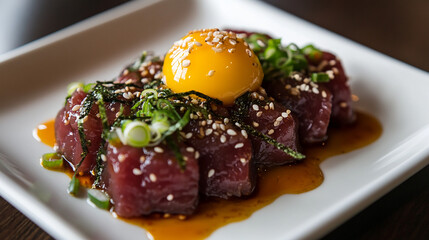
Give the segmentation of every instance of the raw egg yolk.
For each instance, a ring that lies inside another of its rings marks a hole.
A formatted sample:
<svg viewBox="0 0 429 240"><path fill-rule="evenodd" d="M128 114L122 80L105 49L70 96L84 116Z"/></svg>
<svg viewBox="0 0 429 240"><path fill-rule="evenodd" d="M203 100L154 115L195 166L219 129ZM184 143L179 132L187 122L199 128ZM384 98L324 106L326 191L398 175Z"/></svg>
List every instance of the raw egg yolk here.
<svg viewBox="0 0 429 240"><path fill-rule="evenodd" d="M235 99L247 91L253 91L258 89L262 83L263 75L263 70L257 57L244 40L232 32L220 31L216 29L192 31L174 44L165 57L163 68L164 78L164 83L175 92L179 93L194 90L220 100L226 105L232 105Z"/></svg>

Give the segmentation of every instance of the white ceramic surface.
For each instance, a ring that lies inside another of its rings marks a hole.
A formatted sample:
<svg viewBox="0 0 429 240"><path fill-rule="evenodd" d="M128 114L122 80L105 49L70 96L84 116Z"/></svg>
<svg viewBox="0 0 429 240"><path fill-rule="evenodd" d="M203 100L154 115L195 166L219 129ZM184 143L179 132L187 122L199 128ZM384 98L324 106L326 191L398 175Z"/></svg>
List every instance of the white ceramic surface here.
<svg viewBox="0 0 429 240"><path fill-rule="evenodd" d="M152 0L131 2L0 56L0 194L55 238L62 239L146 239L143 229L113 218L108 212L93 208L82 199L72 198L65 192L69 178L63 174L46 170L40 167L39 159L42 154L52 150L32 138L32 130L37 124L54 117L63 103L66 86L73 81L108 80L117 75L121 68L138 56L142 50L152 50L162 55L172 43L188 31L196 28L225 27L262 31L298 44L313 43L322 48L331 50L340 56L351 79L351 88L361 98L356 107L372 114L382 122L384 131L380 139L371 145L353 152L328 159L321 165L326 179L319 188L303 194L282 196L273 203L253 214L249 219L220 228L211 235L209 239L291 239L320 237L352 216L429 163L429 146L426 142L429 137L429 112L424 110L429 99L429 77L427 73L371 50L260 2L216 0L204 1L179 1L161 2Z"/></svg>

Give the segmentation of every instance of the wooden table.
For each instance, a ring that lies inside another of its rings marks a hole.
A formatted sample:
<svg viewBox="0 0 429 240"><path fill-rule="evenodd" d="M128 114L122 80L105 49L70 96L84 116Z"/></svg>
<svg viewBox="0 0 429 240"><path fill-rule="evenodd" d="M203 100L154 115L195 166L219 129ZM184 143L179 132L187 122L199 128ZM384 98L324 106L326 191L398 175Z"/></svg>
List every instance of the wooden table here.
<svg viewBox="0 0 429 240"><path fill-rule="evenodd" d="M354 1L333 0L329 1L312 0L286 1L266 0L271 4L300 17L381 52L427 71L429 71L429 6L429 0L411 0L407 1L393 0L385 0L373 1L368 0ZM326 236L323 239L429 239L429 165L405 182ZM127 1L125 0L84 0L64 1L42 0L38 1L22 0L25 4L18 5L16 1L6 1L0 2L0 53L5 52L95 14ZM0 239L51 239L51 237L8 203L0 197Z"/></svg>

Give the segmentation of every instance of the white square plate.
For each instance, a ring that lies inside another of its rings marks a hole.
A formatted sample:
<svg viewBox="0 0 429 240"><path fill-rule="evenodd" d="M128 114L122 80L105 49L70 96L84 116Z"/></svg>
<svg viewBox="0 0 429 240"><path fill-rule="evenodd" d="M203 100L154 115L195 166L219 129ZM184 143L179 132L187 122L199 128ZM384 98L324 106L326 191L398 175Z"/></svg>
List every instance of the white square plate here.
<svg viewBox="0 0 429 240"><path fill-rule="evenodd" d="M143 229L113 218L108 212L93 208L83 200L71 197L66 192L69 178L61 173L48 171L40 167L39 159L42 154L51 150L33 139L32 130L37 124L54 117L62 105L67 84L74 81L110 80L128 63L138 56L142 50L153 50L158 54L164 54L172 43L190 30L198 28L223 27L261 31L297 44L313 43L340 56L351 79L352 90L361 98L356 107L377 117L383 125L383 134L378 141L362 149L328 159L321 165L326 179L321 186L314 190L303 194L282 196L266 207L254 213L249 219L222 227L211 235L209 239L288 239L320 237L371 203L423 167L428 164L429 112L424 110L429 100L429 79L428 74L322 29L260 2L216 0L204 1L176 1L162 2L150 0L131 2L0 56L0 194L54 237L61 239L145 239L146 235Z"/></svg>

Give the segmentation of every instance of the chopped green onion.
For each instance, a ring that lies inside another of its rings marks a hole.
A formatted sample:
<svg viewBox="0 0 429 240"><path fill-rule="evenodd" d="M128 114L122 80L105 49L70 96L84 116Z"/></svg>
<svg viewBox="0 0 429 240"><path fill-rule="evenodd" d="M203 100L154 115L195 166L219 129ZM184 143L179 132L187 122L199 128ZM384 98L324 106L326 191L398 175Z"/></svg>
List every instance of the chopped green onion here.
<svg viewBox="0 0 429 240"><path fill-rule="evenodd" d="M96 84L94 83L87 83L89 84L85 84L83 87L83 91L87 93L88 93L94 88Z"/></svg>
<svg viewBox="0 0 429 240"><path fill-rule="evenodd" d="M156 90L152 89L146 89L141 93L141 97L151 98L149 97L153 96L154 99L158 99L158 92Z"/></svg>
<svg viewBox="0 0 429 240"><path fill-rule="evenodd" d="M77 179L75 175L74 175L71 180L68 187L68 193L72 195L77 195L77 194L79 191L80 182L78 178Z"/></svg>
<svg viewBox="0 0 429 240"><path fill-rule="evenodd" d="M57 153L45 153L47 154L43 154L41 161L42 166L48 169L58 169L63 167L63 161L62 156Z"/></svg>
<svg viewBox="0 0 429 240"><path fill-rule="evenodd" d="M84 86L84 84L80 82L74 82L70 83L67 87L67 95L70 96L72 95L75 90L79 88L83 88Z"/></svg>
<svg viewBox="0 0 429 240"><path fill-rule="evenodd" d="M135 120L137 121L126 121L124 125L123 126L123 130L124 136L126 143L127 144L134 147L142 147L146 146L149 142L151 138L151 130L147 124L141 121Z"/></svg>
<svg viewBox="0 0 429 240"><path fill-rule="evenodd" d="M87 193L88 193L88 198L93 204L99 208L104 209L109 209L110 205L110 198L106 193L96 189L89 189Z"/></svg>
<svg viewBox="0 0 429 240"><path fill-rule="evenodd" d="M317 83L328 82L330 81L329 75L325 73L312 73L311 75L311 79L312 81Z"/></svg>
<svg viewBox="0 0 429 240"><path fill-rule="evenodd" d="M310 44L302 48L303 53L309 57L310 59L318 61L322 56L322 52L318 49L312 45Z"/></svg>

